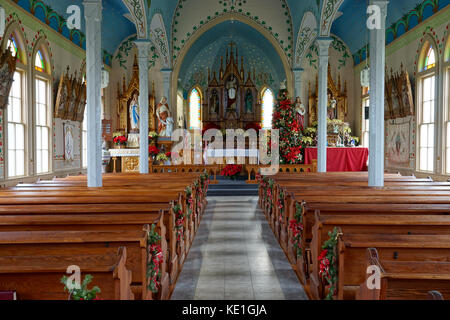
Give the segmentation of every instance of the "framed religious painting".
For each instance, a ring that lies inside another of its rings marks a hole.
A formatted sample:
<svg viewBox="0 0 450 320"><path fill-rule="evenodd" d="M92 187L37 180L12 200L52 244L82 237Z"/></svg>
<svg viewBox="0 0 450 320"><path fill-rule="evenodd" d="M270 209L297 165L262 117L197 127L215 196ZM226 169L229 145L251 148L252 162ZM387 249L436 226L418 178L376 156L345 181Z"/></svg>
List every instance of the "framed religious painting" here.
<svg viewBox="0 0 450 320"><path fill-rule="evenodd" d="M62 74L59 82L58 89L55 101L54 114L54 118L58 118L63 119L66 117L66 112L69 107L68 106L68 105L70 101L70 80L68 74L69 68L67 68L67 70L66 74Z"/></svg>
<svg viewBox="0 0 450 320"><path fill-rule="evenodd" d="M84 119L84 114L86 106L86 83L84 82L81 86L80 90L79 91L79 97L75 116L74 121L82 122Z"/></svg>
<svg viewBox="0 0 450 320"><path fill-rule="evenodd" d="M402 105L403 115L405 116L414 115L415 113L415 109L412 89L410 79L407 70L403 71L403 69L399 79L399 87L401 88L400 95L400 101Z"/></svg>
<svg viewBox="0 0 450 320"><path fill-rule="evenodd" d="M385 85L385 120L393 119L392 109L391 96L391 89L392 91L391 83L388 78L386 78Z"/></svg>
<svg viewBox="0 0 450 320"><path fill-rule="evenodd" d="M391 101L391 111L392 117L393 119L402 117L402 111L399 96L398 87L397 82L395 77L391 77L390 81L391 85L390 95Z"/></svg>
<svg viewBox="0 0 450 320"><path fill-rule="evenodd" d="M216 87L212 87L208 89L207 112L208 117L208 121L216 121L220 120L221 108L221 103L220 103L222 99L221 95L221 91Z"/></svg>
<svg viewBox="0 0 450 320"><path fill-rule="evenodd" d="M64 159L67 161L73 161L74 159L74 128L73 124L66 122L67 123L63 123L64 144Z"/></svg>
<svg viewBox="0 0 450 320"><path fill-rule="evenodd" d="M0 109L4 109L7 107L10 91L12 87L15 69L16 67L16 58L14 57L9 49L6 49L4 53L1 54L0 61Z"/></svg>

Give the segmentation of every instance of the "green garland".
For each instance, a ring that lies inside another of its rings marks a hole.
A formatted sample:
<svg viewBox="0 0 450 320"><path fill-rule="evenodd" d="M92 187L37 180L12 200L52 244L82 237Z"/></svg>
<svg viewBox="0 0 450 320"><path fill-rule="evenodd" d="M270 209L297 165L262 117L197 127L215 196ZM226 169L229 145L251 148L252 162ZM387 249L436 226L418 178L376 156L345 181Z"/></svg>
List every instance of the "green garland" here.
<svg viewBox="0 0 450 320"><path fill-rule="evenodd" d="M185 190L186 194L186 199L187 217L189 218L193 211L193 205L192 188L189 186L187 186ZM195 217L195 212L194 215Z"/></svg>
<svg viewBox="0 0 450 320"><path fill-rule="evenodd" d="M284 194L283 190L280 190L279 195L277 202L277 204L279 211L279 221L281 224L283 220L282 218L284 210Z"/></svg>
<svg viewBox="0 0 450 320"><path fill-rule="evenodd" d="M318 259L320 264L319 274L324 281L330 286L329 292L325 298L327 300L333 300L333 296L335 295L337 287L338 277L337 254L337 246L339 233L336 226L331 233L330 231L328 234L330 238L326 241L322 247L322 251Z"/></svg>
<svg viewBox="0 0 450 320"><path fill-rule="evenodd" d="M157 225L153 224L148 232L148 237L147 244L148 252L147 271L146 273L147 279L150 279L148 286L149 290L154 293L157 293L160 286L161 278L161 274L160 265L163 261L164 258L161 247L161 246L157 244L161 241L161 237L155 230L156 226Z"/></svg>
<svg viewBox="0 0 450 320"><path fill-rule="evenodd" d="M295 202L295 210L294 219L290 221L290 222L289 226L292 232L293 237L291 241L292 241L293 244L296 251L297 257L300 257L302 254L302 234L304 226L303 225L303 207L297 202Z"/></svg>
<svg viewBox="0 0 450 320"><path fill-rule="evenodd" d="M178 205L173 205L172 209L175 215L175 229L177 233L177 241L180 241L182 238L183 240L184 232L183 226L184 220L184 215L180 204L176 204Z"/></svg>
<svg viewBox="0 0 450 320"><path fill-rule="evenodd" d="M95 286L91 289L87 289L87 285L92 281L93 277L92 275L88 274L87 273L84 279L80 285L80 288L75 288L69 289L68 286L68 277L64 275L61 279L61 283L64 284L64 291L68 291L71 300L101 300L96 296L102 291L98 288L100 287Z"/></svg>

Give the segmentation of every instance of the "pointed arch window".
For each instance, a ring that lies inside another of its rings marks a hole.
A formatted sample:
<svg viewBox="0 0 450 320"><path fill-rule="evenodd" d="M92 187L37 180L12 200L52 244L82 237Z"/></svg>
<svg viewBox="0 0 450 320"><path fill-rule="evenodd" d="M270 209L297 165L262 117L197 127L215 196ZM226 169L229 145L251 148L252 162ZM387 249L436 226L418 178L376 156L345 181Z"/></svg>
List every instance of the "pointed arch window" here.
<svg viewBox="0 0 450 320"><path fill-rule="evenodd" d="M16 41L14 37L12 36L8 39L7 43L7 47L13 55L17 57L18 51L18 49Z"/></svg>
<svg viewBox="0 0 450 320"><path fill-rule="evenodd" d="M263 91L262 100L262 128L265 129L271 129L272 127L272 121L274 102L274 96L272 91L268 88Z"/></svg>
<svg viewBox="0 0 450 320"><path fill-rule="evenodd" d="M436 65L436 60L435 53L433 47L434 46L430 46L426 55L424 66L424 70L428 70L434 68Z"/></svg>
<svg viewBox="0 0 450 320"><path fill-rule="evenodd" d="M42 54L43 53L39 50L38 50L35 57L35 69L40 72L45 72L45 67L44 60Z"/></svg>
<svg viewBox="0 0 450 320"><path fill-rule="evenodd" d="M192 130L197 129L201 129L201 97L199 92L195 87L191 92L189 96L189 111L190 129Z"/></svg>

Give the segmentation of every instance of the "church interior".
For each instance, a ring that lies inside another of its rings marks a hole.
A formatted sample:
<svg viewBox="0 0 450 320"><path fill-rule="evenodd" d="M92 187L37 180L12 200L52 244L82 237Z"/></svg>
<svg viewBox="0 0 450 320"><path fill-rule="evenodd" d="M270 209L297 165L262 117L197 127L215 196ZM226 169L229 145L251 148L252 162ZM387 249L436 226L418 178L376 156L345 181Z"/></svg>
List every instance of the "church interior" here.
<svg viewBox="0 0 450 320"><path fill-rule="evenodd" d="M450 16L450 0L32 0L0 0L0 300L450 300Z"/></svg>

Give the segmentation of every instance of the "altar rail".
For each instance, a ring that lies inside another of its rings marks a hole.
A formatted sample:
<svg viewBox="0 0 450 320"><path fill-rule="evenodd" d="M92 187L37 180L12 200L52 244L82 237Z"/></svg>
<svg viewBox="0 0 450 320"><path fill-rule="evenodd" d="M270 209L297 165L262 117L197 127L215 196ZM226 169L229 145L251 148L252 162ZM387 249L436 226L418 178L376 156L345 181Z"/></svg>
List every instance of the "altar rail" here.
<svg viewBox="0 0 450 320"><path fill-rule="evenodd" d="M221 169L220 165L163 165L159 165L149 164L149 173L177 173L200 172L207 172L211 176L213 176L213 179L211 179L210 184L214 184L218 183L216 178L218 173L219 175Z"/></svg>
<svg viewBox="0 0 450 320"><path fill-rule="evenodd" d="M317 172L317 160L313 159L311 164L286 164L278 166L278 171L274 167L271 172L274 174L278 172L285 173L289 173L310 172ZM250 184L254 184L258 183L256 177L260 172L261 168L269 169L272 165L245 165L244 168L248 175L248 179L246 182ZM252 173L254 174L254 178L252 180Z"/></svg>

